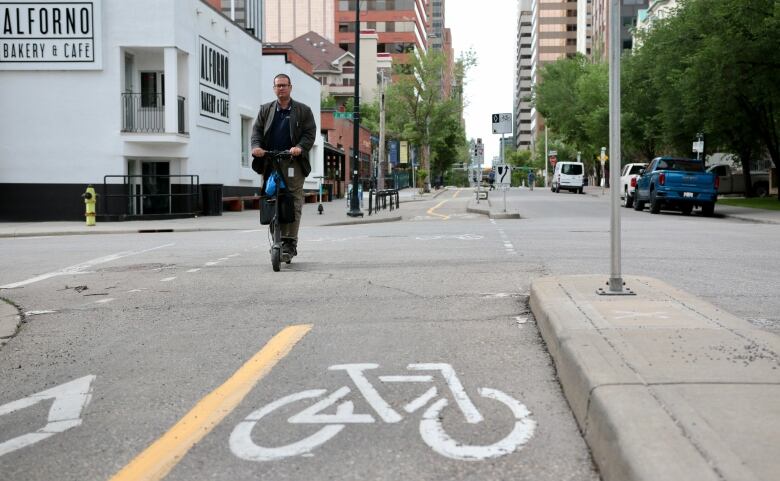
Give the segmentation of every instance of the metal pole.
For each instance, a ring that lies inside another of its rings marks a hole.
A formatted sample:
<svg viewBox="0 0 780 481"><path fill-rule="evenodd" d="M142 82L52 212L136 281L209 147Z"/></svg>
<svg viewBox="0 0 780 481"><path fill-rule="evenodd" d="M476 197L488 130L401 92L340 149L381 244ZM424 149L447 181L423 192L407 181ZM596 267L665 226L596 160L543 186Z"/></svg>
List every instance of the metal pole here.
<svg viewBox="0 0 780 481"><path fill-rule="evenodd" d="M384 190L385 187L384 182L384 171L383 166L385 162L385 105L384 101L385 93L385 78L384 71L381 71L380 96L380 109L379 154L379 163L378 186L378 190Z"/></svg>
<svg viewBox="0 0 780 481"><path fill-rule="evenodd" d="M501 134L500 157L500 163L506 168L505 164L504 153L504 133ZM506 186L502 187L503 193L503 212L506 212ZM511 176L510 178L510 183L511 181Z"/></svg>
<svg viewBox="0 0 780 481"><path fill-rule="evenodd" d="M355 79L354 94L353 135L353 158L351 167L353 184L352 193L350 201L350 210L347 215L353 217L363 216L359 206L358 190L359 182L359 167L360 147L359 140L360 118L359 96L360 72L360 0L355 2L356 6L355 29L355 62L354 75Z"/></svg>
<svg viewBox="0 0 780 481"><path fill-rule="evenodd" d="M610 172L611 214L611 265L609 283L609 291L613 293L620 293L623 289L623 282L621 274L621 229L619 199L619 192L621 157L621 142L620 65L622 44L621 39L621 19L620 14L621 0L611 0L609 64L609 106Z"/></svg>
<svg viewBox="0 0 780 481"><path fill-rule="evenodd" d="M549 187L548 180L548 128L546 124L545 125L545 153L544 151L545 167L544 175L545 183L545 187Z"/></svg>
<svg viewBox="0 0 780 481"><path fill-rule="evenodd" d="M426 156L425 163L427 170L427 174L424 189L425 192L431 192L431 186L432 168L430 160L430 138L429 127L430 119L429 115L426 119Z"/></svg>

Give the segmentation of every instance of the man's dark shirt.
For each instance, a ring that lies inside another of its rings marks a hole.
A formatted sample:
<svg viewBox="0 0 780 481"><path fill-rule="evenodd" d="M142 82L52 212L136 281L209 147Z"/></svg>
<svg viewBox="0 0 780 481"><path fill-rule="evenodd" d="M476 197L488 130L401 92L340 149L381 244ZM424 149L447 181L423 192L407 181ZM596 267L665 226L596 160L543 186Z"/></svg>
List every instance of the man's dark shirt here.
<svg viewBox="0 0 780 481"><path fill-rule="evenodd" d="M289 117L291 112L292 102L291 102L286 109L282 109L277 102L273 122L271 128L271 146L272 150L280 151L281 150L289 150L292 146L290 135Z"/></svg>

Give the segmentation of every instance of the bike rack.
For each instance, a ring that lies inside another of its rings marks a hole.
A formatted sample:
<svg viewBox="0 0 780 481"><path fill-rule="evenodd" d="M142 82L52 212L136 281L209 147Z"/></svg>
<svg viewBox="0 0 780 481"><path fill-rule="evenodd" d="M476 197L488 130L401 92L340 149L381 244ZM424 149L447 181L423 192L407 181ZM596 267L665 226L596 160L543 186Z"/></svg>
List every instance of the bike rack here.
<svg viewBox="0 0 780 481"><path fill-rule="evenodd" d="M388 208L388 202L390 211L391 211L400 207L400 199L398 189L372 190L369 193L369 217L373 212L375 213Z"/></svg>

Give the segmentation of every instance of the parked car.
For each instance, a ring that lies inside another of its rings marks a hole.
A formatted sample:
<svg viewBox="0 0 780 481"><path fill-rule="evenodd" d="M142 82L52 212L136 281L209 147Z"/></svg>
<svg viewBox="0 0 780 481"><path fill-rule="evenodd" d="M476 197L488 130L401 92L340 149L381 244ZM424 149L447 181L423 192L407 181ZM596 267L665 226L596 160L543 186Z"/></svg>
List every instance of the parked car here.
<svg viewBox="0 0 780 481"><path fill-rule="evenodd" d="M579 162L560 161L556 163L551 184L551 190L557 193L561 190L566 190L583 193L584 164Z"/></svg>
<svg viewBox="0 0 780 481"><path fill-rule="evenodd" d="M724 164L710 166L707 171L713 173L718 176L719 181L718 194L745 194L745 185L743 172L733 169L730 165ZM751 171L750 177L754 195L758 197L766 197L769 193L769 173L766 171Z"/></svg>
<svg viewBox="0 0 780 481"><path fill-rule="evenodd" d="M636 183L642 169L647 168L647 163L629 163L624 166L621 173L620 186L620 192L622 204L624 207L629 208L633 206L636 186Z"/></svg>
<svg viewBox="0 0 780 481"><path fill-rule="evenodd" d="M637 181L635 194L634 209L640 211L649 203L651 213L658 214L662 209L680 209L684 215L689 215L696 206L701 207L703 216L712 216L717 198L718 178L715 174L705 171L703 161L692 159L665 157L657 157L651 161L649 165L642 173Z"/></svg>

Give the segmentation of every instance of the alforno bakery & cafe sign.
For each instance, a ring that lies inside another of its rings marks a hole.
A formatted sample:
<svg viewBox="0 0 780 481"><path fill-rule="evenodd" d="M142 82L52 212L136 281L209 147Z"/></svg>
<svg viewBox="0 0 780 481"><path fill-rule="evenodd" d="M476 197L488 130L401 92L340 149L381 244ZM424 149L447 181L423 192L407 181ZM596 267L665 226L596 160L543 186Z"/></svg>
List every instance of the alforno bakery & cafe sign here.
<svg viewBox="0 0 780 481"><path fill-rule="evenodd" d="M50 0L39 2L16 2L0 1L0 70L102 70L102 60L101 41L102 37L101 0L72 1Z"/></svg>

